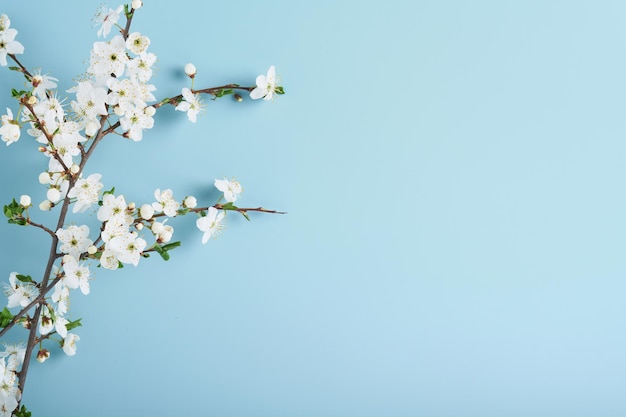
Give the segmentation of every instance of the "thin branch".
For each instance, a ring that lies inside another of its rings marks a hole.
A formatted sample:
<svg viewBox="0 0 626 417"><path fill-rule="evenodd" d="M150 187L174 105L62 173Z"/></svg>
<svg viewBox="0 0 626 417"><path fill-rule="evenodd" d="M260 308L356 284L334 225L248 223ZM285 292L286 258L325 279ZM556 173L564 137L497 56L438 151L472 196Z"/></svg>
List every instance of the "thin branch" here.
<svg viewBox="0 0 626 417"><path fill-rule="evenodd" d="M25 100L21 100L21 103L28 109L32 116L35 120L35 127L42 132L45 136L49 144L52 149L51 153L57 161L61 165L65 172L69 172L68 168L56 150L53 141L54 135L49 133L45 127L45 124L40 120L36 114L32 105Z"/></svg>
<svg viewBox="0 0 626 417"><path fill-rule="evenodd" d="M257 87L243 87L236 84L228 84L226 85L196 90L192 89L191 92L195 94L207 94L215 96L220 90L229 89L233 89L247 91L249 92L255 89ZM170 104L175 105L179 104L183 98L182 94L166 99L165 99L158 103L153 105L154 108L158 108L166 104Z"/></svg>
<svg viewBox="0 0 626 417"><path fill-rule="evenodd" d="M260 212L272 214L287 214L287 212L266 209L262 207L250 208L224 208L224 204L216 204L213 206L214 208L229 211L236 211L240 213L244 214L250 211L255 212Z"/></svg>
<svg viewBox="0 0 626 417"><path fill-rule="evenodd" d="M30 82L33 76L32 75L26 68L17 58L14 54L8 54L8 55L20 68L20 72L22 72Z"/></svg>
<svg viewBox="0 0 626 417"><path fill-rule="evenodd" d="M288 214L285 212L274 210L266 209L262 207L248 208L244 208L236 207L228 208L223 204L218 204L211 206L201 207L197 208L189 209L188 212L198 213L207 210L211 207L213 207L219 210L230 211L236 211L240 213L244 214L250 211L255 212L261 212L271 214ZM152 218L164 217L167 215L164 213L157 213L152 216Z"/></svg>
<svg viewBox="0 0 626 417"><path fill-rule="evenodd" d="M48 228L42 224L36 223L30 220L30 218L28 218L25 220L29 223L28 224L41 229L48 233L50 236L54 238L56 236L55 232Z"/></svg>
<svg viewBox="0 0 626 417"><path fill-rule="evenodd" d="M55 233L52 240L49 257L41 284L42 289L38 298L40 299L36 308L35 313L31 321L31 326L27 343L26 350L22 367L19 373L19 383L18 387L20 392L24 392L24 388L27 374L32 356L32 352L35 346L35 342L37 334L38 324L43 305L41 302L53 286L48 286L49 279L55 262L58 257L56 250L58 245L58 238ZM70 198L66 196L63 201L56 228L57 230L63 227L68 211L70 203ZM61 277L57 277L54 281L55 284ZM73 186L71 178L70 180L70 187Z"/></svg>

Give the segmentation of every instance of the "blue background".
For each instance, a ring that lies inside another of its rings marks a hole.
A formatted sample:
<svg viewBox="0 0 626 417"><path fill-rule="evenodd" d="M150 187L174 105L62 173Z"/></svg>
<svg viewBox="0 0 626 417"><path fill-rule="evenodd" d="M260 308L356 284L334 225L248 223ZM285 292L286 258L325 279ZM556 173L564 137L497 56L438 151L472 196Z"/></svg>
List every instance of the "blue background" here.
<svg viewBox="0 0 626 417"><path fill-rule="evenodd" d="M171 220L184 247L173 252L169 263L154 257L114 273L97 269L90 296L73 293L71 315L83 318L77 355L70 359L57 349L45 365L33 364L24 399L35 416L187 415L202 416L625 416L626 371L625 197L626 3L619 1L427 1L295 2L283 0L219 2L147 0L132 26L152 39L150 50L158 55L157 98L176 95L187 82L181 70L187 61L198 66L197 87L233 82L249 84L274 63L287 93L271 103L225 99L210 103L195 126L171 107L159 113L155 126L139 144L113 137L103 144L88 173L101 172L105 183L139 204L150 201L155 188L172 188L179 199L190 193L209 204L217 198L212 179L235 175L245 188L240 204L287 210L288 216L252 215L251 223L230 214L223 235L203 247L192 217ZM26 49L22 62L59 78L64 91L84 69L96 31L91 24L97 1L11 1L2 4ZM38 204L46 193L35 181L46 163L25 134L20 142L0 151L3 202L28 192ZM42 272L49 242L41 231L0 226L1 278L16 270L36 276ZM0 78L0 110L10 105L9 88L21 85L19 75L5 70Z"/></svg>

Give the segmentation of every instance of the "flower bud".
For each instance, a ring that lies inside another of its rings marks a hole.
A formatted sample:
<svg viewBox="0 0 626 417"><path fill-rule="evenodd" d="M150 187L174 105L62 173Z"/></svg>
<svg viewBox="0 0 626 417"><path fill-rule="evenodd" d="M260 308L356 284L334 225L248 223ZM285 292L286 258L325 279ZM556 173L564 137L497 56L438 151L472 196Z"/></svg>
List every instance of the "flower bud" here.
<svg viewBox="0 0 626 417"><path fill-rule="evenodd" d="M163 232L164 228L164 226L163 224L159 222L156 222L152 225L151 230L154 234L158 235Z"/></svg>
<svg viewBox="0 0 626 417"><path fill-rule="evenodd" d="M20 200L20 205L26 208L27 207L31 206L32 200L31 202L31 197L28 195L21 195Z"/></svg>
<svg viewBox="0 0 626 417"><path fill-rule="evenodd" d="M132 9L136 10L142 7L143 4L141 0L132 0L132 1L131 5Z"/></svg>
<svg viewBox="0 0 626 417"><path fill-rule="evenodd" d="M73 164L70 169L70 172L75 175L76 174L80 171L80 169L79 165L75 164Z"/></svg>
<svg viewBox="0 0 626 417"><path fill-rule="evenodd" d="M87 253L90 255L94 255L97 251L98 250L96 246L94 245L90 245L87 250Z"/></svg>
<svg viewBox="0 0 626 417"><path fill-rule="evenodd" d="M32 77L31 82L34 88L38 87L43 81L43 77L40 75L36 75Z"/></svg>
<svg viewBox="0 0 626 417"><path fill-rule="evenodd" d="M97 132L99 128L96 122L91 121L91 122L86 123L85 128L85 135L90 137L94 136Z"/></svg>
<svg viewBox="0 0 626 417"><path fill-rule="evenodd" d="M160 243L165 243L169 242L172 238L173 234L173 229L170 227L165 226L164 229L159 235L158 239Z"/></svg>
<svg viewBox="0 0 626 417"><path fill-rule="evenodd" d="M50 356L50 352L46 349L41 349L37 354L37 361L41 363L45 362Z"/></svg>
<svg viewBox="0 0 626 417"><path fill-rule="evenodd" d="M42 146L39 146L38 149L39 152L43 153L47 151L46 147Z"/></svg>
<svg viewBox="0 0 626 417"><path fill-rule="evenodd" d="M39 205L39 209L43 211L47 211L51 210L52 207L52 203L48 200L43 200Z"/></svg>
<svg viewBox="0 0 626 417"><path fill-rule="evenodd" d="M197 71L195 65L191 63L187 63L184 68L185 74L191 78L194 78L196 74Z"/></svg>
<svg viewBox="0 0 626 417"><path fill-rule="evenodd" d="M192 196L187 196L183 201L183 205L184 207L192 209L196 207L197 206L197 202L196 198Z"/></svg>
<svg viewBox="0 0 626 417"><path fill-rule="evenodd" d="M35 105L37 102L37 97L32 95L28 98L27 103L30 105Z"/></svg>
<svg viewBox="0 0 626 417"><path fill-rule="evenodd" d="M144 227L143 223L137 223L135 226L136 229L140 231L144 228Z"/></svg>
<svg viewBox="0 0 626 417"><path fill-rule="evenodd" d="M144 114L150 117L154 116L154 115L156 112L156 110L154 106L147 106L144 110Z"/></svg>
<svg viewBox="0 0 626 417"><path fill-rule="evenodd" d="M47 172L43 172L39 174L39 178L38 179L40 184L45 185L50 183L50 174Z"/></svg>
<svg viewBox="0 0 626 417"><path fill-rule="evenodd" d="M47 193L47 197L50 202L54 203L58 202L61 198L61 194L60 191L56 188L50 188Z"/></svg>
<svg viewBox="0 0 626 417"><path fill-rule="evenodd" d="M233 96L236 101L238 102L242 102L243 100L242 96L239 94L235 93Z"/></svg>
<svg viewBox="0 0 626 417"><path fill-rule="evenodd" d="M154 214L154 210L152 206L148 204L143 204L140 209L140 215L143 219L147 220L151 219Z"/></svg>
<svg viewBox="0 0 626 417"><path fill-rule="evenodd" d="M133 202L129 202L127 206L127 210L131 211L132 212L136 208L136 204Z"/></svg>

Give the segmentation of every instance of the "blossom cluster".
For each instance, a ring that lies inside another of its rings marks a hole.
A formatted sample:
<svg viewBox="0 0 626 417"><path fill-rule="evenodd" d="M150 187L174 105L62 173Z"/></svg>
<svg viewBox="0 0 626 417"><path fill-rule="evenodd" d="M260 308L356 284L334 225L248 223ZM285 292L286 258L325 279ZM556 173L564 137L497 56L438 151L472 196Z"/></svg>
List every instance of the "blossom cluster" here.
<svg viewBox="0 0 626 417"><path fill-rule="evenodd" d="M19 400L21 399L21 393L17 384L18 376L18 370L24 361L25 353L25 347L20 344L15 344L11 345L5 344L4 349L0 354L0 416L11 416L13 411L17 408Z"/></svg>
<svg viewBox="0 0 626 417"><path fill-rule="evenodd" d="M172 189L155 189L153 201L137 205L112 188L107 192L100 173L86 173L85 165L104 136L115 134L136 142L141 141L146 130L153 128L155 115L161 106L168 104L185 113L194 124L204 105L200 94L209 94L216 98L231 94L237 89L247 91L252 99L272 100L276 94L284 93L276 78L274 66L256 78L256 87L242 87L236 84L194 91L193 84L197 70L193 64L186 64L184 71L192 81L191 87L183 87L179 96L156 101L154 94L156 88L151 82L156 55L148 51L151 41L146 35L129 30L133 13L143 5L141 0L133 0L130 5L101 9L97 19L100 25L96 36L104 39L93 43L87 71L67 93L73 94L71 99L61 98L56 90L58 79L39 70L29 71L14 55L24 53L24 47L15 39L17 32L6 15L0 15L0 66L6 66L10 57L18 66L8 68L22 73L27 82L24 90L12 90L13 97L19 101L19 109L15 112L8 107L1 117L0 138L7 146L18 142L24 129L37 145L39 152L47 158L46 166L38 176L38 182L45 187L46 198L38 204L39 210L50 211L60 207L58 224L53 230L31 219L32 198L26 193L3 208L9 223L40 228L52 238L52 251L41 280L13 271L3 289L7 299L6 307L0 311L0 337L18 323L30 332L28 345L6 345L4 352L0 352L0 416L11 416L21 402L20 378L25 377L29 362L23 359L39 344L36 360L44 363L50 356L50 351L42 346L45 340L56 340L66 355L75 356L79 337L73 330L81 325L80 320L72 320L69 315L71 290L78 290L85 295L89 294L94 265L106 270L114 270L127 265L137 266L142 259L156 253L168 261L170 251L181 244L173 240L174 228L169 219L190 214L197 215L196 226L202 233L202 244L221 233L227 211L236 211L248 219L247 210L276 213L262 208L245 209L235 206L244 188L234 179L215 179L213 185L221 194L216 203L200 207L194 195L176 199ZM93 213L98 222L98 228L67 221L66 216L70 213ZM127 20L126 29L117 23L124 15ZM110 35L114 27L120 27L120 34Z"/></svg>

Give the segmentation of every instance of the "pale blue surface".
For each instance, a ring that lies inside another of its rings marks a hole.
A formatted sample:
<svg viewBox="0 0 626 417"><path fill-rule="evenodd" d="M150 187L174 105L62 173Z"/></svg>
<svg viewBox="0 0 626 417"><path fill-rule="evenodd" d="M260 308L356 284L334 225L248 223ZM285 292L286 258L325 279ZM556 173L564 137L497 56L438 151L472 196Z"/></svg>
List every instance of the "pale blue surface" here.
<svg viewBox="0 0 626 417"><path fill-rule="evenodd" d="M625 260L626 106L626 3L618 1L479 1L297 2L278 0L259 2L176 2L147 0L133 27L152 38L151 50L159 55L158 97L176 94L185 83L181 67L190 60L199 68L197 86L250 82L274 63L288 94L271 103L218 101L193 125L170 108L157 118L157 127L138 144L112 139L91 168L130 200L149 201L155 188L174 188L177 198L189 193L213 199L212 179L235 175L246 188L241 202L289 211L287 216L254 215L251 223L231 215L222 237L203 246L190 218L172 221L185 245L166 263L154 258L114 274L98 270L90 295L73 294L72 314L83 319L77 356L69 359L59 352L44 366L34 363L24 402L40 416L305 416L533 416L626 416ZM60 78L65 90L82 70L96 32L88 22L99 2L31 0L28 5L12 0L0 6L11 18L27 51L22 61ZM3 199L27 192L40 202L46 191L35 183L41 162L26 138L0 153ZM18 230L2 223L0 278L15 270L36 275L42 268L47 244L35 230ZM7 94L20 78L2 71L0 109L13 105Z"/></svg>

